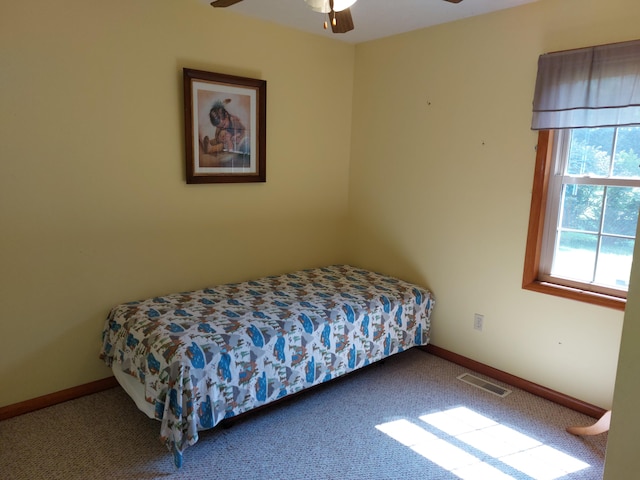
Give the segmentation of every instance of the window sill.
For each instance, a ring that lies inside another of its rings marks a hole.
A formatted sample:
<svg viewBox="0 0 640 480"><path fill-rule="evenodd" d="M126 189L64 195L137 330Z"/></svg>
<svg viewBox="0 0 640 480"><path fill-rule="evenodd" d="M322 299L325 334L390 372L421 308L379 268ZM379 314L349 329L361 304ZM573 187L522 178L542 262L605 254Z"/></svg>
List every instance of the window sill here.
<svg viewBox="0 0 640 480"><path fill-rule="evenodd" d="M528 283L523 283L523 289L552 295L565 298L624 311L626 306L626 299L609 295L602 294L556 284L536 280Z"/></svg>

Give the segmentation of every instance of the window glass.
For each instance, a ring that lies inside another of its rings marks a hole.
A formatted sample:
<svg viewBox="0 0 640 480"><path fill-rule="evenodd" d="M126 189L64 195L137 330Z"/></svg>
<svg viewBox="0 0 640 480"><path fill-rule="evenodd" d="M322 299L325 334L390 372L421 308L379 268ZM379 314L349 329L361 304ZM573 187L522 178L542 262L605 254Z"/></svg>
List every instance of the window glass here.
<svg viewBox="0 0 640 480"><path fill-rule="evenodd" d="M640 128L636 127L622 127L618 129L615 160L613 166L613 175L617 177L627 177L640 178Z"/></svg>
<svg viewBox="0 0 640 480"><path fill-rule="evenodd" d="M560 234L554 258L551 275L583 282L591 282L594 275L598 237L596 234L591 234L568 231L562 231Z"/></svg>
<svg viewBox="0 0 640 480"><path fill-rule="evenodd" d="M615 235L635 236L638 216L638 211L640 207L640 188L636 187L607 187L606 192L605 210L604 215L603 233Z"/></svg>
<svg viewBox="0 0 640 480"><path fill-rule="evenodd" d="M563 190L561 227L565 229L573 229L594 232L598 232L601 221L602 205L604 190L604 186L594 185L565 185Z"/></svg>
<svg viewBox="0 0 640 480"><path fill-rule="evenodd" d="M622 288L626 289L628 285L633 255L634 241L630 239L611 237L603 237L595 276L595 282L599 284L609 286L613 288Z"/></svg>
<svg viewBox="0 0 640 480"><path fill-rule="evenodd" d="M588 176L608 176L610 168L611 159L613 148L614 132L615 128L585 128L583 129L574 129L572 132L569 157L566 172L569 175Z"/></svg>

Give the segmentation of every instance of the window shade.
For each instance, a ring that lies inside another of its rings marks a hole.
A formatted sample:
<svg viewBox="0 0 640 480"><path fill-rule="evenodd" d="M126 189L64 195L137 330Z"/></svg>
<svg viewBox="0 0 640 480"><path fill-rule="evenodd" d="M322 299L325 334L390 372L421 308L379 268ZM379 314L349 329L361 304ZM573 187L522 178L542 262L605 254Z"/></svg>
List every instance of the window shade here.
<svg viewBox="0 0 640 480"><path fill-rule="evenodd" d="M532 129L537 130L590 127L640 125L640 40L545 54L539 57L537 77L533 105Z"/></svg>

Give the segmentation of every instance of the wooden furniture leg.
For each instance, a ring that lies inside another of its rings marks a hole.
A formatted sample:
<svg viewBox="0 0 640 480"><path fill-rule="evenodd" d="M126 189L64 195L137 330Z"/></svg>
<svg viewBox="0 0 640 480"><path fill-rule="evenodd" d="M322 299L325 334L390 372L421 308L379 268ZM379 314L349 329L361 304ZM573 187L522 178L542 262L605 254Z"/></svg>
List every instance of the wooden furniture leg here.
<svg viewBox="0 0 640 480"><path fill-rule="evenodd" d="M611 415L611 410L609 410L594 424L590 426L582 427L573 426L566 429L569 433L576 435L595 435L603 433L609 430Z"/></svg>

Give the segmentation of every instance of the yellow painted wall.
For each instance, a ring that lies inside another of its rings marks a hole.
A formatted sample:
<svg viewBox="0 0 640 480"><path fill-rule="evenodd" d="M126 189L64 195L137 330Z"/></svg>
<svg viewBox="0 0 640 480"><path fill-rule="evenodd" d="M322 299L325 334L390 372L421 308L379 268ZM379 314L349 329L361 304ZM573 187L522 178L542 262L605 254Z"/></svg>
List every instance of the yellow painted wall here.
<svg viewBox="0 0 640 480"><path fill-rule="evenodd" d="M354 46L244 18L196 0L33 0L2 2L0 17L0 370L0 407L109 376L110 372L97 358L103 321L112 305L140 298L324 264L344 262L354 54ZM217 185L185 185L184 174L182 75L183 66L267 80L267 183L261 184ZM332 97L325 94L330 84Z"/></svg>
<svg viewBox="0 0 640 480"><path fill-rule="evenodd" d="M397 275L429 286L436 296L432 343L510 373L605 408L611 407L623 318L623 312L522 290L521 286L537 136L529 127L538 56L545 52L640 38L640 3L636 0L543 0L527 5L356 46L353 135L349 195L354 234L349 258L356 264ZM483 332L473 330L474 312L485 315Z"/></svg>
<svg viewBox="0 0 640 480"><path fill-rule="evenodd" d="M628 303L625 311L623 332L616 378L611 425L611 429L608 435L607 450L604 476L604 480L635 480L640 470L640 457L638 453L638 446L640 442L640 416L638 412L638 400L640 396L640 350L638 346L640 342L640 259L640 242L636 242L631 278Z"/></svg>

